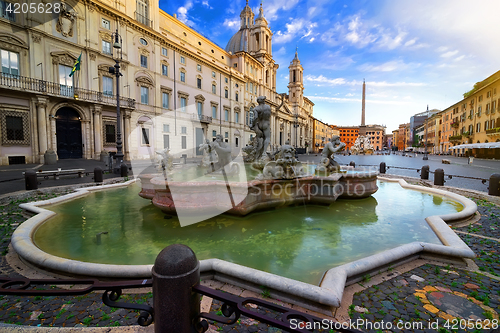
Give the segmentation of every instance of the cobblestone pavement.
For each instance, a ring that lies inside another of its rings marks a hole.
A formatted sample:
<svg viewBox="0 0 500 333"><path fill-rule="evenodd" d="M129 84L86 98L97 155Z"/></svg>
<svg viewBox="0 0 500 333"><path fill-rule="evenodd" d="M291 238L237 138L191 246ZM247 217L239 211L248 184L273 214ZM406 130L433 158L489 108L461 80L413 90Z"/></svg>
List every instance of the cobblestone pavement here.
<svg viewBox="0 0 500 333"><path fill-rule="evenodd" d="M372 285L368 278L359 284L363 290L355 294L348 309L350 320L363 322L364 326L357 326L363 331L372 332L500 332L491 323L498 323L498 313L500 309L499 265L500 219L500 207L485 201L475 200L482 218L470 226L454 228L462 239L479 255L474 261L478 267L474 272L461 267L449 266L432 262L410 270L382 283ZM0 321L12 324L35 326L78 327L127 326L137 324L138 312L124 309L109 308L102 303L101 293L91 293L86 295L75 297L34 297L0 296ZM18 204L32 199L12 200L0 207L0 248L1 254L0 275L15 277L19 274L6 263L5 257L12 232L18 224L26 219ZM225 325L210 323L210 332L281 332L279 330L243 316L235 325ZM242 296L267 298L266 289L259 294L234 287L228 287L217 281L204 281L203 284ZM152 304L152 292L125 294L119 300L132 303L145 303ZM211 313L220 314L220 302L214 300L208 304ZM461 319L473 320L474 328L460 329ZM46 199L59 194L35 194L35 200ZM380 329L373 325L381 325L382 322L393 324L393 329ZM402 325L418 325L422 323L422 327L416 327L397 329L398 322ZM276 314L257 307L256 311L272 316ZM269 299L285 306L292 305ZM330 332L329 328L314 332Z"/></svg>

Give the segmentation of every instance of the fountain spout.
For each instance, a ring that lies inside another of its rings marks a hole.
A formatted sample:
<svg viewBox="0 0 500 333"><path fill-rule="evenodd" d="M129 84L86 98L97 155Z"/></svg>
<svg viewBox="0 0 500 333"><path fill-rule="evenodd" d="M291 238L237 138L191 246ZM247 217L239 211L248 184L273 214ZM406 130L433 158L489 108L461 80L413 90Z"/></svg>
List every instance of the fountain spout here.
<svg viewBox="0 0 500 333"><path fill-rule="evenodd" d="M104 232L100 232L96 234L96 241L97 245L100 245L101 243L101 235L104 234L108 234L108 232L106 231L102 231Z"/></svg>

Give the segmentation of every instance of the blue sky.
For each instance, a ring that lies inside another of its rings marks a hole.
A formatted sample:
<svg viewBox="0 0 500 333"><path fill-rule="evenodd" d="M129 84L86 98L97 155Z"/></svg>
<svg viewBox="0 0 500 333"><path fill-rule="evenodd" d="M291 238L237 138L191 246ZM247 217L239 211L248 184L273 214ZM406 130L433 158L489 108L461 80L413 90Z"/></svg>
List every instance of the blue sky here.
<svg viewBox="0 0 500 333"><path fill-rule="evenodd" d="M471 89L474 83L484 79L500 69L499 60L500 50L498 16L500 9L500 1L496 0L408 0L346 1L319 0L309 1L287 0L263 0L265 16L273 33L273 57L279 65L277 88L278 92L287 92L288 76L288 65L293 58L296 46L304 69L305 95L315 103L314 116L329 124L344 125L360 125L362 81L366 80L367 86L366 109L366 124L386 124L388 133L409 120L413 114L425 111L427 105L432 109L443 109L461 100L463 93ZM222 1L206 0L192 0L170 1L160 0L160 8L172 15L176 13L180 19L219 45L224 48L231 37L239 28L239 15L245 4L245 0ZM260 2L250 0L249 4L257 14Z"/></svg>

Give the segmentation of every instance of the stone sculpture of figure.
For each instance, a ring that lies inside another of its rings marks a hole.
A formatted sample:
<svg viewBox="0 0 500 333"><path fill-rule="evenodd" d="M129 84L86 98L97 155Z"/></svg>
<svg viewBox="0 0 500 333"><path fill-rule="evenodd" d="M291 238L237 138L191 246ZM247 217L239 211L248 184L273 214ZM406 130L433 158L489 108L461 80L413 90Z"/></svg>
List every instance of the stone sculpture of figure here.
<svg viewBox="0 0 500 333"><path fill-rule="evenodd" d="M210 141L207 139L204 143L199 145L199 150L203 152L203 156L202 160L200 164L201 167L208 167L213 164L217 163L217 157L215 151L212 147Z"/></svg>
<svg viewBox="0 0 500 333"><path fill-rule="evenodd" d="M216 152L218 156L218 160L221 168L222 168L227 165L231 162L231 147L224 142L223 139L222 135L218 134L215 141L211 144L212 148L215 149Z"/></svg>
<svg viewBox="0 0 500 333"><path fill-rule="evenodd" d="M340 170L340 166L334 159L333 154L342 151L346 146L346 144L340 141L340 137L338 135L334 135L331 139L325 146L322 151L322 158L320 164L320 168L328 172L337 172Z"/></svg>
<svg viewBox="0 0 500 333"><path fill-rule="evenodd" d="M264 96L260 96L256 99L259 105L252 109L253 111L253 120L250 128L257 134L250 144L242 150L247 153L247 157L244 161L251 162L258 161L259 159L263 159L267 160L267 156L265 153L270 145L271 127L270 123L271 115L271 107L265 103L266 97Z"/></svg>
<svg viewBox="0 0 500 333"><path fill-rule="evenodd" d="M163 172L164 174L165 175L173 170L173 156L169 153L169 149L168 148L163 150L155 153L161 157L157 160L159 161L158 166L158 170Z"/></svg>

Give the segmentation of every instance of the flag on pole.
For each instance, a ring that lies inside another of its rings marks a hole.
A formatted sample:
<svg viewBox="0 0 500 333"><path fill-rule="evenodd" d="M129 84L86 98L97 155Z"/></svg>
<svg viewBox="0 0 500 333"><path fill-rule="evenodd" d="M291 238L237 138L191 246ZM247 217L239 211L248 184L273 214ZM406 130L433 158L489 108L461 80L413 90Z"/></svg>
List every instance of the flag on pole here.
<svg viewBox="0 0 500 333"><path fill-rule="evenodd" d="M76 61L74 65L70 74L69 73L69 77L72 77L75 72L75 71L79 71L80 69L80 67L82 52Z"/></svg>

